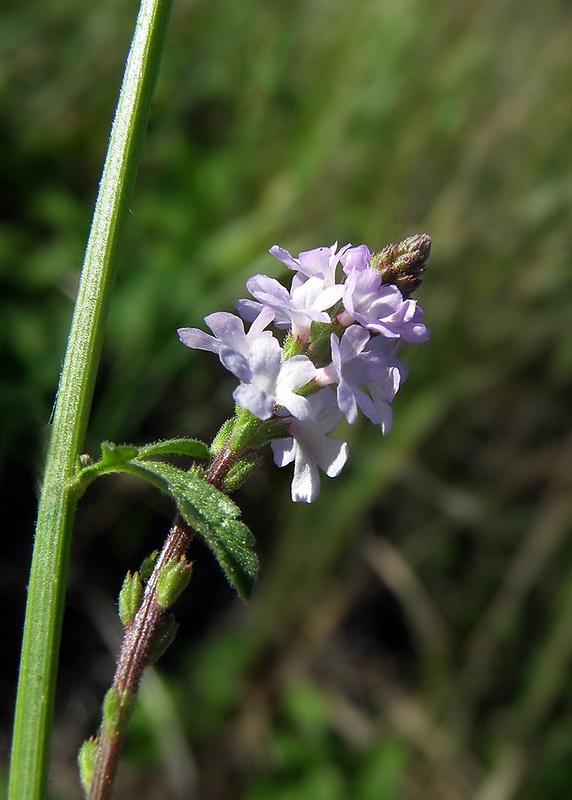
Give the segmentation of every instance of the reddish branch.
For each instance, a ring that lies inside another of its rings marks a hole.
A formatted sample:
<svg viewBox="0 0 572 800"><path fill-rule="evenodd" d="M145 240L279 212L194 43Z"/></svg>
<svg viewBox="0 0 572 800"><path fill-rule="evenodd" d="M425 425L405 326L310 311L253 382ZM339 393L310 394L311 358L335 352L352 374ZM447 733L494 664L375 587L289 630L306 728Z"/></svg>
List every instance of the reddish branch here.
<svg viewBox="0 0 572 800"><path fill-rule="evenodd" d="M87 795L87 800L108 800L111 795L112 787L130 716L130 710L137 695L143 672L149 662L149 654L155 642L155 636L166 616L165 610L158 604L156 594L158 577L161 570L168 562L181 559L186 553L194 532L177 518L171 529L145 588L142 602L132 622L127 626L121 646L112 687L126 703L126 708L120 716L120 722L115 730L111 730L104 717L98 741L97 753L94 768Z"/></svg>

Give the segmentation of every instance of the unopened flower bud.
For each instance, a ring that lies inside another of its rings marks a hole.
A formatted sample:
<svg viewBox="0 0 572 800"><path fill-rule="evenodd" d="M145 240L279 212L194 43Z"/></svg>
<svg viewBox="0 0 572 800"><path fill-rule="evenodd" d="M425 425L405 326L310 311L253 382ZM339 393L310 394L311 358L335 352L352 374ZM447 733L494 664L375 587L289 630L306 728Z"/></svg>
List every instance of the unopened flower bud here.
<svg viewBox="0 0 572 800"><path fill-rule="evenodd" d="M119 595L118 606L118 611L120 619L124 627L127 627L133 620L140 606L143 592L142 582L139 573L133 573L128 572L125 578Z"/></svg>
<svg viewBox="0 0 572 800"><path fill-rule="evenodd" d="M104 698L103 705L103 721L111 737L114 738L119 730L122 710L121 695L113 685L107 692Z"/></svg>
<svg viewBox="0 0 572 800"><path fill-rule="evenodd" d="M223 488L225 492L232 493L242 485L249 476L262 462L262 458L256 454L243 457L230 467L224 479Z"/></svg>
<svg viewBox="0 0 572 800"><path fill-rule="evenodd" d="M234 419L231 418L224 423L216 435L211 446L211 454L213 455L219 452L226 444L231 436L234 423Z"/></svg>
<svg viewBox="0 0 572 800"><path fill-rule="evenodd" d="M378 253L373 254L370 261L371 266L375 267L382 275L382 284L395 284L406 298L421 284L420 274L427 268L425 263L429 256L431 247L431 237L427 234L418 234L407 238L399 243L387 245Z"/></svg>
<svg viewBox="0 0 572 800"><path fill-rule="evenodd" d="M155 549L151 554L144 559L143 560L139 569L139 573L142 581L147 582L151 576L159 551Z"/></svg>
<svg viewBox="0 0 572 800"><path fill-rule="evenodd" d="M188 584L191 576L192 565L186 561L184 557L180 560L175 560L167 562L161 569L158 577L156 593L157 601L161 608L166 609L175 603Z"/></svg>
<svg viewBox="0 0 572 800"><path fill-rule="evenodd" d="M147 658L149 664L154 664L164 654L175 638L178 628L178 624L173 616L169 614L160 624L155 633L150 646Z"/></svg>
<svg viewBox="0 0 572 800"><path fill-rule="evenodd" d="M95 760L97 753L97 740L93 737L84 741L78 753L78 764L80 775L80 780L85 793L87 795L92 778L95 764Z"/></svg>

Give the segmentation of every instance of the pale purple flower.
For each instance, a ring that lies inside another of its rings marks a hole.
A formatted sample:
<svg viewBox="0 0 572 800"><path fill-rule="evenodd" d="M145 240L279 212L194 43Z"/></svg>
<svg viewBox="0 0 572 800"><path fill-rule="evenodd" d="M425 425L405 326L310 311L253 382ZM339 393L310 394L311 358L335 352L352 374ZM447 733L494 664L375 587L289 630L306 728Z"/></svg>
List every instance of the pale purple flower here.
<svg viewBox="0 0 572 800"><path fill-rule="evenodd" d="M337 242L330 247L321 247L301 252L296 259L285 249L276 245L272 246L269 251L273 256L280 260L291 269L301 274L304 278L295 280L295 284L302 282L305 278L318 277L322 278L326 286L333 286L336 282L336 268L341 258L351 245L343 246L337 253Z"/></svg>
<svg viewBox="0 0 572 800"><path fill-rule="evenodd" d="M387 435L391 430L393 422L393 411L390 403L393 399L399 385L399 370L395 367L391 367L381 372L378 380L367 384L377 416L376 424L379 424L382 435Z"/></svg>
<svg viewBox="0 0 572 800"><path fill-rule="evenodd" d="M253 343L261 338L273 338L273 333L264 330L273 318L273 312L269 309L265 309L257 317L246 334L243 321L235 315L227 312L216 312L205 317L205 321L214 334L214 337L197 328L181 328L177 331L180 341L188 347L217 353L224 366L236 375L233 368L236 353L248 360L251 347Z"/></svg>
<svg viewBox="0 0 572 800"><path fill-rule="evenodd" d="M396 357L400 344L395 344L378 336L373 336L368 344L368 350L377 355L384 366L375 372L366 383L366 387L371 397L379 417L377 422L380 426L382 434L386 435L392 427L393 415L390 403L394 398L402 383L407 379L408 369L405 363Z"/></svg>
<svg viewBox="0 0 572 800"><path fill-rule="evenodd" d="M386 369L386 355L365 349L370 339L370 334L366 329L358 325L352 325L346 329L341 339L335 334L331 334L331 349L332 363L319 371L315 382L319 384L333 383L337 384L337 404L351 425L357 421L358 405L367 417L375 424L380 424L380 416L372 400L360 387L377 378L379 373Z"/></svg>
<svg viewBox="0 0 572 800"><path fill-rule="evenodd" d="M291 490L291 495L294 502L312 502L318 495L320 487L319 467L330 477L335 477L340 473L348 457L348 445L344 441L326 436L340 420L342 415L337 405L334 392L327 387L316 394L309 397L313 415L306 420L294 419L289 426L290 438L274 440L271 444L275 462L280 468L294 461L294 472Z"/></svg>
<svg viewBox="0 0 572 800"><path fill-rule="evenodd" d="M415 300L405 299L399 289L393 284L381 284L381 274L374 268L368 267L362 271L354 270L350 272L344 285L343 303L346 311L337 317L341 323L346 325L357 321L366 328L387 338L396 338L400 337L406 341L420 343L429 339L429 331L422 323L423 312Z"/></svg>
<svg viewBox="0 0 572 800"><path fill-rule="evenodd" d="M310 326L313 321L330 323L330 316L326 311L342 298L343 289L342 285L326 286L322 278L314 277L295 287L290 292L275 279L264 275L256 275L248 280L246 286L258 302L242 299L235 304L240 315L248 320L256 318L264 308L272 309L274 316L274 323L278 328L291 327L293 336L303 342L308 341Z"/></svg>
<svg viewBox="0 0 572 800"><path fill-rule="evenodd" d="M376 336L370 337L369 331L358 325L351 325L344 333L340 340L334 333L331 337L332 363L318 371L314 380L319 385L337 384L337 404L350 424L357 422L358 406L373 424L380 425L383 435L390 431L392 420L392 412L389 404L406 376L405 365L395 357L397 347L382 337Z"/></svg>
<svg viewBox="0 0 572 800"><path fill-rule="evenodd" d="M370 265L371 253L370 249L364 244L354 247L350 247L341 254L340 259L344 272L346 275L355 270L360 272L364 270Z"/></svg>
<svg viewBox="0 0 572 800"><path fill-rule="evenodd" d="M311 412L308 399L294 393L305 384L311 381L315 374L315 366L306 356L300 355L281 362L282 350L278 341L274 338L259 337L252 344L247 358L236 352L231 370L242 382L233 393L235 401L260 419L269 419L276 410L277 406L284 407L293 416L301 419L308 417Z"/></svg>

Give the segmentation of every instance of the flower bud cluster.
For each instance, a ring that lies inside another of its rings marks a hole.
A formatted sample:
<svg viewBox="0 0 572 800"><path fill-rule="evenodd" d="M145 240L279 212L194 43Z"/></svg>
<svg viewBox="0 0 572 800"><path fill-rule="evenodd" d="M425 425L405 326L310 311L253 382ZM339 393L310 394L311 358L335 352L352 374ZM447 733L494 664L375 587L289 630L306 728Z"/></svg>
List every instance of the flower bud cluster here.
<svg viewBox="0 0 572 800"><path fill-rule="evenodd" d="M429 339L429 331L422 322L423 310L398 287L399 280L390 283L386 277L406 275L410 285L423 269L430 245L429 236L420 235L393 246L395 252L382 251L383 256L372 254L366 245L321 247L300 253L296 259L280 246L273 246L269 252L294 272L289 290L273 277L257 274L245 284L254 299L239 300L236 305L239 316L222 311L204 318L213 335L194 328L179 328L179 339L188 347L215 352L223 365L241 381L233 394L236 403L261 420L284 419L289 436L271 442L275 463L281 467L293 462L292 500L312 503L320 491L319 467L331 478L339 474L349 456L347 442L327 436L345 415L349 423L356 423L359 408L386 435L392 424L391 402L407 375L406 365L396 357L402 342L421 343ZM288 332L282 344L268 327ZM246 332L244 322L251 323ZM396 269L387 269L392 262Z"/></svg>

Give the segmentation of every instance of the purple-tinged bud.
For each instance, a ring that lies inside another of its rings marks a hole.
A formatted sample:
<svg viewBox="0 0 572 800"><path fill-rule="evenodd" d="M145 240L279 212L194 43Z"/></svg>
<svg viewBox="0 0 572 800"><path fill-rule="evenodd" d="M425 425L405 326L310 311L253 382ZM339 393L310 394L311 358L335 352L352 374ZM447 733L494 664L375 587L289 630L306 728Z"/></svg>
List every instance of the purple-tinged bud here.
<svg viewBox="0 0 572 800"><path fill-rule="evenodd" d="M425 263L429 256L431 247L431 237L427 234L418 234L407 238L397 244L389 244L378 253L371 254L370 265L377 269L381 274L383 284L392 284L397 286L405 297L409 296L422 282L419 276L427 268Z"/></svg>

